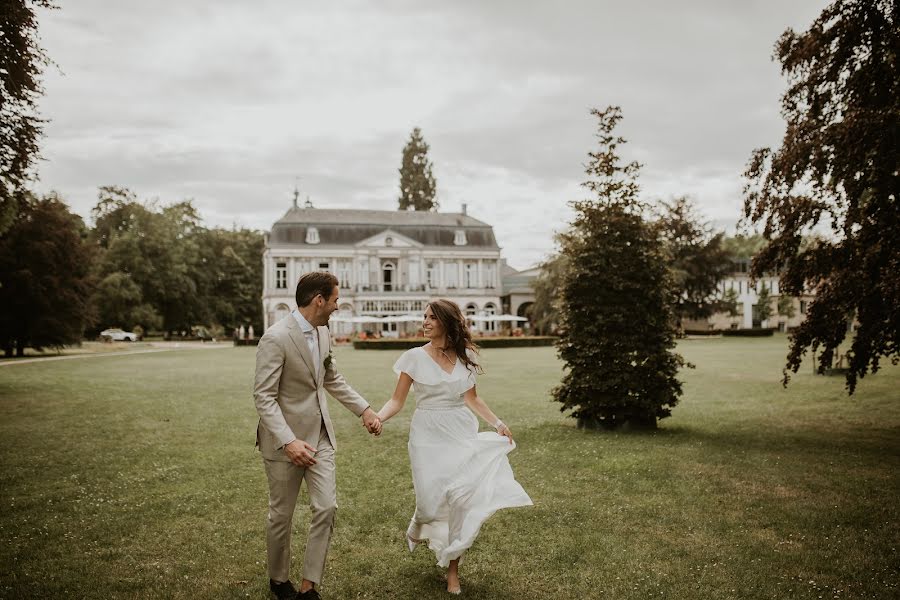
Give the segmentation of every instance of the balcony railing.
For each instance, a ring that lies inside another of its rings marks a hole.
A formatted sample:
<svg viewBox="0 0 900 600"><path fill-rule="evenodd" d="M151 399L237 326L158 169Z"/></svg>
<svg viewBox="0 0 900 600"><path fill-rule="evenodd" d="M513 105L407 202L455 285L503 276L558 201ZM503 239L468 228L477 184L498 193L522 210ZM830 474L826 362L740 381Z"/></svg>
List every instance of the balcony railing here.
<svg viewBox="0 0 900 600"><path fill-rule="evenodd" d="M467 288L462 286L446 286L436 287L425 284L414 285L406 284L377 284L363 285L359 284L347 287L341 286L341 293L355 293L359 294L370 293L427 293L450 292L454 293L461 292L495 291L498 289L493 286L484 286Z"/></svg>

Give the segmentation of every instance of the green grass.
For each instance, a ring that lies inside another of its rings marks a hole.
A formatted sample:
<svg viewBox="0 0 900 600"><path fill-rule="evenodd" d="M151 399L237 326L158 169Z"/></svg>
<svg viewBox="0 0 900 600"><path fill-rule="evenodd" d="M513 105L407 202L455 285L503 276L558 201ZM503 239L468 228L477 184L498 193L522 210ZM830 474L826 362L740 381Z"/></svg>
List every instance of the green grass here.
<svg viewBox="0 0 900 600"><path fill-rule="evenodd" d="M582 599L893 598L899 593L900 368L890 366L862 381L855 396L847 398L841 377L814 377L808 364L785 391L779 383L787 341L775 339L712 339L683 341L679 350L698 367L684 373L684 399L656 433L595 433L579 430L547 399L562 370L552 348L488 349L483 354L487 374L480 379L479 392L512 427L520 447L511 457L516 476L535 501L535 507L502 511L487 522L461 570L465 597L507 599L537 597ZM266 484L260 459L253 446L256 418L251 395L254 348L179 351L17 365L0 368L0 597L139 598L266 598L265 538ZM351 414L336 405L339 512L322 591L326 599L373 598L444 598L442 572L426 548L409 555L402 538L415 503L405 447L411 406L388 424L380 440L368 436ZM390 396L395 378L390 368L399 352L338 349L335 358L350 382L378 408ZM298 579L308 514L304 505L295 517L294 579Z"/></svg>

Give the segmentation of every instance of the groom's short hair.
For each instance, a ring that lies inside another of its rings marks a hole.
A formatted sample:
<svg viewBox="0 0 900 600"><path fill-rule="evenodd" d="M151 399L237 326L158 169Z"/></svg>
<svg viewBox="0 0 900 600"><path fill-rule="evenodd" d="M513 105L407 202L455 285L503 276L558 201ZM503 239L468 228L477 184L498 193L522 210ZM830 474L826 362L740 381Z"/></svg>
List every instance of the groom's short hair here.
<svg viewBox="0 0 900 600"><path fill-rule="evenodd" d="M317 271L304 274L299 280L296 290L295 297L298 307L307 307L317 295L321 294L326 300L331 297L334 287L339 285L339 281L333 274L323 271Z"/></svg>

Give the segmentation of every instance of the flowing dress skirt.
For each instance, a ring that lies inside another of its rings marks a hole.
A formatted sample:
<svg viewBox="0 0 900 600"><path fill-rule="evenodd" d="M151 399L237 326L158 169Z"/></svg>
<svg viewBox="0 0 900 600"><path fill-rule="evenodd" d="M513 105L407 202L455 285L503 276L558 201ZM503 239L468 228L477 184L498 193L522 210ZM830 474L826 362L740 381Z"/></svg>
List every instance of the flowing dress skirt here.
<svg viewBox="0 0 900 600"><path fill-rule="evenodd" d="M425 408L420 406L413 415L408 446L416 498L416 509L406 534L415 540L427 540L429 546L436 554L438 565L446 568L450 561L459 558L473 543L486 519L499 509L533 505L531 499L514 477L507 456L516 446L509 439L492 432L478 432L478 418L462 404L457 407Z"/></svg>

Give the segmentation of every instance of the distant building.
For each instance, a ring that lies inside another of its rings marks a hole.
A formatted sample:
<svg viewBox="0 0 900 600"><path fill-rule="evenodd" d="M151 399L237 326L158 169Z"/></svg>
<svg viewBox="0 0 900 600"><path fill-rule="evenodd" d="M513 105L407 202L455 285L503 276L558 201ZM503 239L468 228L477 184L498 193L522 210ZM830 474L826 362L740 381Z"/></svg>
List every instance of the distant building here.
<svg viewBox="0 0 900 600"><path fill-rule="evenodd" d="M534 304L535 297L533 282L540 274L541 270L538 266L520 271L508 266L503 259L501 268L502 280L502 287L501 305L504 313L530 319L530 307ZM523 328L528 329L530 324L526 323Z"/></svg>
<svg viewBox="0 0 900 600"><path fill-rule="evenodd" d="M790 303L793 308L793 316L780 314L778 308L782 297L777 275L768 275L759 279L752 283L749 274L751 257L742 257L734 261L735 270L718 284L720 298L729 290L735 290L737 297L737 316L733 317L723 312L717 313L706 320L689 320L682 323L685 329L719 329L774 327L781 331L786 331L797 326L805 320L808 306L814 297L813 292L791 298ZM771 307L771 316L765 320L761 319L759 313L759 295L764 285L769 292L769 300Z"/></svg>
<svg viewBox="0 0 900 600"><path fill-rule="evenodd" d="M501 253L491 226L468 215L464 204L460 213L453 213L314 208L307 200L306 207L298 207L295 193L294 206L274 224L266 239L262 303L266 328L286 315L296 305L294 295L297 280L304 272L326 270L336 275L340 282L339 318L422 314L428 300L439 297L453 299L467 315L501 313L500 278ZM405 325L394 323L372 325L387 335L396 335ZM330 326L336 335L347 335L353 330L353 324L337 321ZM492 323L483 323L476 326L487 331L497 326ZM413 323L410 327L414 332L419 326Z"/></svg>

